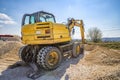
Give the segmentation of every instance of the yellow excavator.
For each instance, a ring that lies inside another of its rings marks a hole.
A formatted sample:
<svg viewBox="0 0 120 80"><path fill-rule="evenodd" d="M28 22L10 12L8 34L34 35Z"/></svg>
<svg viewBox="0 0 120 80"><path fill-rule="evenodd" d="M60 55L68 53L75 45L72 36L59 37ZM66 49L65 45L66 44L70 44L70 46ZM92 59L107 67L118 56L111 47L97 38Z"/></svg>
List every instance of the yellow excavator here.
<svg viewBox="0 0 120 80"><path fill-rule="evenodd" d="M19 55L22 61L23 61L27 64L30 64L37 73L39 67L44 69L47 70L52 70L58 67L63 59L63 58L66 54L69 55L69 54L73 56L71 57L77 57L81 54L83 53L84 47L84 25L82 20L76 20L72 18L70 19L68 19L68 21L66 25L64 24L56 23L55 16L52 14L47 12L41 11L30 14L26 14L23 16L22 23L21 33L22 37L22 43L26 45L22 47L21 47L19 51ZM72 30L74 32L73 28L75 27L76 26L80 27L80 30L82 39L82 43L78 41L72 41L71 34ZM32 74L28 77L35 77L35 72L34 74Z"/></svg>

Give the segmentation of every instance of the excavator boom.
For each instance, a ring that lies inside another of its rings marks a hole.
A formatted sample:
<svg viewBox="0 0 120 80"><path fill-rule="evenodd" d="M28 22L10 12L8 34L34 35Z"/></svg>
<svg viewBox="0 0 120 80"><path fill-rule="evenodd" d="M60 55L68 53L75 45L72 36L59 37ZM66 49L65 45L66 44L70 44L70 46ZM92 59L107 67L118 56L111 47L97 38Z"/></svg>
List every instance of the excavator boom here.
<svg viewBox="0 0 120 80"><path fill-rule="evenodd" d="M82 40L83 45L85 41L84 38L84 27L83 20L76 20L72 18L73 19L69 20L69 23L71 24L68 25L70 33L71 33L72 29L76 26L81 28L80 29Z"/></svg>

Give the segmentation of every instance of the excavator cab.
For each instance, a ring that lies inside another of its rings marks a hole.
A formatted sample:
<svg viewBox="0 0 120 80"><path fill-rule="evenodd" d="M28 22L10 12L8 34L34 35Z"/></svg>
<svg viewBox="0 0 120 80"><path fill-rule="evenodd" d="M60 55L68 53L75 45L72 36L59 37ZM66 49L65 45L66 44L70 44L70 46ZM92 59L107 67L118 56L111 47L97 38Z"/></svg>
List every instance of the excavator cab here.
<svg viewBox="0 0 120 80"><path fill-rule="evenodd" d="M39 11L41 12L37 12L32 14L26 14L23 16L22 23L22 27L24 25L37 23L38 22L49 22L56 23L54 15L50 13L42 11Z"/></svg>
<svg viewBox="0 0 120 80"><path fill-rule="evenodd" d="M55 16L53 14L46 12L42 11L38 11L40 12L36 12L31 14L26 14L23 16L22 23L21 33L22 37L22 43L25 44L33 44L31 45L40 44L52 44L66 42L71 40L71 37L69 36L69 32L65 25L64 24L56 23Z"/></svg>

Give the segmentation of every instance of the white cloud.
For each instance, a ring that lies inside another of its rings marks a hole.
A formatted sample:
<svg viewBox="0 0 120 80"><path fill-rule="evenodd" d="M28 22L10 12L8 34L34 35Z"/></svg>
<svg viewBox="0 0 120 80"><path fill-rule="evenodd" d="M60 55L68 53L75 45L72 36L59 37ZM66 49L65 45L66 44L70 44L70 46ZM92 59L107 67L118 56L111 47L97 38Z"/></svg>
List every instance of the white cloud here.
<svg viewBox="0 0 120 80"><path fill-rule="evenodd" d="M17 23L11 20L10 22L10 20L6 20L4 21L0 20L0 23L3 24L15 24Z"/></svg>
<svg viewBox="0 0 120 80"><path fill-rule="evenodd" d="M16 22L10 17L6 14L2 13L0 13L0 24L4 25L5 24L16 24Z"/></svg>
<svg viewBox="0 0 120 80"><path fill-rule="evenodd" d="M3 13L0 13L0 19L5 20L12 20L9 16Z"/></svg>

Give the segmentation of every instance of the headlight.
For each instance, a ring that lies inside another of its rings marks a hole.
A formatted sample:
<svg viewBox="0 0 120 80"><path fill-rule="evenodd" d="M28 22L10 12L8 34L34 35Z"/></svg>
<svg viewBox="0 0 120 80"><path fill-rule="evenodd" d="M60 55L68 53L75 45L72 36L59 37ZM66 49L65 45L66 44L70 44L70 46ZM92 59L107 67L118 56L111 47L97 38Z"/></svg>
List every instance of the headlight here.
<svg viewBox="0 0 120 80"><path fill-rule="evenodd" d="M40 31L36 31L36 34L41 34L41 32Z"/></svg>

